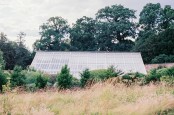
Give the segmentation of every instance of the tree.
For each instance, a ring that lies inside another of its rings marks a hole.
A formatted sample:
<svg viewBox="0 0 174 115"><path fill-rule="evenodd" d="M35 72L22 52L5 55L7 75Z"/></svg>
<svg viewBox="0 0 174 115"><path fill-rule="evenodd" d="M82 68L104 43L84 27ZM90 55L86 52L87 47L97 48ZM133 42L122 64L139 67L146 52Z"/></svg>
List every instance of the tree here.
<svg viewBox="0 0 174 115"><path fill-rule="evenodd" d="M159 54L161 55L157 56L153 59L152 59L151 63L168 63L166 62L170 63L168 62L174 62L174 55L173 55Z"/></svg>
<svg viewBox="0 0 174 115"><path fill-rule="evenodd" d="M36 79L36 84L35 82L36 86L36 87L41 88L45 88L45 87L47 84L48 79L47 76L42 73L39 73L39 74Z"/></svg>
<svg viewBox="0 0 174 115"><path fill-rule="evenodd" d="M3 53L3 57L6 64L5 69L13 69L15 62L15 58L14 60L15 54L15 47L18 45L14 43L16 42L12 42L8 40L7 35L5 35L5 34L1 32L0 37L0 49Z"/></svg>
<svg viewBox="0 0 174 115"><path fill-rule="evenodd" d="M173 25L174 19L174 10L169 6L168 5L163 8L160 7L162 6L158 3L156 4L148 3L143 9L140 14L139 26L141 30L140 31L138 35L138 37L135 43L134 51L138 51L141 52L143 59L145 63L151 63L156 62L153 60L156 60L160 54L173 55L174 53L173 47L174 39L173 31L174 31ZM162 57L164 58L164 56L160 56L160 59L160 60L164 60L165 59L161 59Z"/></svg>
<svg viewBox="0 0 174 115"><path fill-rule="evenodd" d="M5 68L5 62L3 58L3 54L0 50L0 70Z"/></svg>
<svg viewBox="0 0 174 115"><path fill-rule="evenodd" d="M85 87L87 84L87 83L91 76L89 69L85 69L81 74L81 80L80 78L81 87Z"/></svg>
<svg viewBox="0 0 174 115"><path fill-rule="evenodd" d="M22 67L22 68L26 68L29 64L30 65L33 59L33 57L31 53L28 49L24 47L19 46L15 48L15 58L14 56L15 61L15 65L18 65Z"/></svg>
<svg viewBox="0 0 174 115"><path fill-rule="evenodd" d="M20 32L18 36L19 38L18 42L9 41L6 35L3 33L0 34L0 49L3 53L3 57L5 61L6 64L5 69L10 69L11 71L14 67L16 65L23 66L21 67L25 68L29 65L30 65L33 58L33 55L32 57L31 53L26 47L24 43L24 36L27 35L23 33L25 32Z"/></svg>
<svg viewBox="0 0 174 115"><path fill-rule="evenodd" d="M111 51L129 51L132 47L134 44L130 38L135 38L136 32L136 25L133 21L133 19L137 18L135 16L135 11L127 8L125 8L121 5L113 5L110 7L106 7L99 10L96 15L96 18L98 22L97 25L97 40L98 50Z"/></svg>
<svg viewBox="0 0 174 115"><path fill-rule="evenodd" d="M0 34L0 43L5 43L7 40L7 35L5 35L2 31Z"/></svg>
<svg viewBox="0 0 174 115"><path fill-rule="evenodd" d="M22 68L26 68L27 66L31 64L32 60L31 52L27 49L24 43L25 41L25 39L24 39L26 35L24 32L20 32L17 37L18 37L18 39L16 43L17 43L17 45L15 49L15 58L14 56L15 60L15 65L18 65L22 67Z"/></svg>
<svg viewBox="0 0 174 115"><path fill-rule="evenodd" d="M162 14L162 9L160 3L155 4L149 3L145 5L143 9L140 13L139 25L140 24L141 26L140 27L145 30L151 30L155 29L155 30L159 29L159 25L160 25L162 18L161 20Z"/></svg>
<svg viewBox="0 0 174 115"><path fill-rule="evenodd" d="M40 26L40 33L41 37L39 41L38 39L34 44L35 51L36 50L45 50L43 51L50 50L68 50L69 48L68 42L67 44L66 42L66 38L68 34L69 30L69 26L67 21L61 17L52 17L50 18L49 18L47 22Z"/></svg>
<svg viewBox="0 0 174 115"><path fill-rule="evenodd" d="M24 32L20 32L17 37L18 37L18 38L17 42L20 47L24 47L24 44L25 40L24 39L26 35Z"/></svg>
<svg viewBox="0 0 174 115"><path fill-rule="evenodd" d="M161 23L162 29L168 29L166 28L174 29L174 9L172 9L170 5L166 5L163 10L162 25Z"/></svg>
<svg viewBox="0 0 174 115"><path fill-rule="evenodd" d="M78 19L71 29L70 34L71 44L72 48L70 49L74 50L83 51L87 51L96 50L95 38L96 30L96 21L94 19L84 16L82 18Z"/></svg>
<svg viewBox="0 0 174 115"><path fill-rule="evenodd" d="M19 86L23 86L25 84L25 80L26 78L24 74L22 72L22 67L20 66L15 66L13 72L11 76L11 83L12 87Z"/></svg>
<svg viewBox="0 0 174 115"><path fill-rule="evenodd" d="M66 65L62 67L60 74L58 74L57 79L58 85L60 89L66 89L71 87L72 83L72 75L70 74L70 70L67 65Z"/></svg>

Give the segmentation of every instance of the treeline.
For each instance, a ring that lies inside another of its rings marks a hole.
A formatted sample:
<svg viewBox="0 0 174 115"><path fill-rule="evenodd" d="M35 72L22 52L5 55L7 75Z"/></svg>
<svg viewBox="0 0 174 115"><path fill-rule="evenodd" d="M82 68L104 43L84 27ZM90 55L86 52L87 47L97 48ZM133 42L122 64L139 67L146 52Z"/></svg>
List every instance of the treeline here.
<svg viewBox="0 0 174 115"><path fill-rule="evenodd" d="M13 69L15 66L16 65L20 66L24 68L25 68L29 65L30 65L32 61L34 56L34 52L29 51L27 47L26 47L24 43L25 41L24 37L27 35L23 32L20 32L17 36L17 40L15 41L10 41L5 34L1 32L0 35L0 56L2 55L4 60L3 69L9 70L13 70Z"/></svg>
<svg viewBox="0 0 174 115"><path fill-rule="evenodd" d="M166 5L163 9L159 3L155 4L149 3L144 6L144 7L140 13L140 17L138 22L135 21L136 17L135 14L135 10L130 9L125 7L121 5L116 5L108 6L99 10L96 14L94 18L84 16L76 21L71 28L66 20L61 17L51 17L47 22L40 26L40 32L41 38L34 43L34 50L53 51L136 51L141 52L145 63L157 63L174 62L174 44L174 9L172 9L170 5Z"/></svg>
<svg viewBox="0 0 174 115"><path fill-rule="evenodd" d="M159 63L174 62L174 9L169 5L161 7L160 3L155 4L151 3L147 3L143 8L139 15L140 16L138 21L136 21L135 10L130 9L125 7L121 5L114 5L99 9L94 18L84 16L76 21L76 23L71 26L66 19L58 16L56 17L52 17L40 26L40 32L41 38L33 43L34 52L38 50L47 51L118 51L127 52L132 51L137 52L141 52L143 59L145 63ZM24 44L24 40L25 34L21 32L18 36L18 42L9 41L4 33L0 33L0 50L3 52L3 56L5 61L5 69L13 69L16 64L25 68L30 64L35 54L28 50Z"/></svg>

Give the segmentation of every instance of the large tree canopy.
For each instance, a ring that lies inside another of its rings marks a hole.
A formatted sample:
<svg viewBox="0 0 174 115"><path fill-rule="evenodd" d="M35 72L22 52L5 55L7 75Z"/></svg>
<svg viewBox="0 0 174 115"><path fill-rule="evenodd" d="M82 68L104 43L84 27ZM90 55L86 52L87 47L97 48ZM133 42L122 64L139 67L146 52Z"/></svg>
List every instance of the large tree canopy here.
<svg viewBox="0 0 174 115"><path fill-rule="evenodd" d="M22 40L21 41L17 43L17 42L10 41L8 40L6 35L3 33L1 33L0 36L0 49L3 53L3 57L5 61L5 69L13 69L15 65L18 65L24 67L22 68L26 68L29 64L30 66L33 57L32 56L30 51L25 47L23 38L18 38Z"/></svg>
<svg viewBox="0 0 174 115"><path fill-rule="evenodd" d="M166 5L163 9L159 3L154 4L152 3L147 3L143 8L140 14L139 22L135 23L136 16L135 15L135 11L131 9L125 7L121 5L116 5L108 6L97 11L95 19L88 17L84 16L76 21L77 22L70 27L67 21L61 17L51 17L47 22L40 26L40 32L41 38L34 43L35 50L53 50L60 51L58 50L66 51L64 50L87 51L137 51L142 53L143 59L145 63L158 62L164 57L168 56L173 57L174 54L172 48L173 48L172 44L174 44L174 38L173 34L174 24L174 9L170 5ZM171 59L166 59L170 60L171 63Z"/></svg>
<svg viewBox="0 0 174 115"><path fill-rule="evenodd" d="M95 38L96 30L96 21L93 19L85 16L81 18L76 21L76 22L71 29L70 34L71 44L72 48L70 49L74 50L87 51L96 50Z"/></svg>
<svg viewBox="0 0 174 115"><path fill-rule="evenodd" d="M131 50L133 43L130 39L135 38L136 32L136 26L134 22L133 23L133 19L137 18L135 16L135 11L124 7L121 5L113 5L110 7L106 7L99 10L96 15L96 18L98 22L97 25L97 41L98 49L101 50L109 51L118 50L124 51Z"/></svg>
<svg viewBox="0 0 174 115"><path fill-rule="evenodd" d="M136 43L134 49L134 51L138 51L142 53L143 59L145 63L151 63L153 59L161 54L172 55L174 55L173 45L171 44L174 44L174 34L173 36L174 28L174 10L169 6L168 5L163 8L161 8L161 6L159 3L155 4L150 3L145 6L140 14L140 17L139 24L141 28L137 40L134 42Z"/></svg>
<svg viewBox="0 0 174 115"><path fill-rule="evenodd" d="M159 26L161 22L162 18L161 19L162 15L162 9L160 4L159 3L155 4L149 3L145 6L144 6L143 10L140 12L140 16L139 23L141 25L140 27L145 30L150 30L159 28Z"/></svg>
<svg viewBox="0 0 174 115"><path fill-rule="evenodd" d="M44 23L44 24L40 26L40 33L41 37L39 41L38 39L34 44L34 48L37 50L66 50L67 46L68 46L65 41L66 36L67 37L69 29L69 26L66 20L61 17L50 17L52 18L48 19L47 23Z"/></svg>

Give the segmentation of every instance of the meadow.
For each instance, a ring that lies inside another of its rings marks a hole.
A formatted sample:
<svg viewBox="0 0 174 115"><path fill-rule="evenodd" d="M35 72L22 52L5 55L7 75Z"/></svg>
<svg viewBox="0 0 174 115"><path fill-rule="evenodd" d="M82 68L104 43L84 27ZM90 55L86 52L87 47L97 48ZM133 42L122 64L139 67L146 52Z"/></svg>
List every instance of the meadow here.
<svg viewBox="0 0 174 115"><path fill-rule="evenodd" d="M145 86L133 85L128 87L122 84L118 84L112 85L112 83L105 82L103 83L98 83L89 88L74 90L64 90L60 91L56 90L49 90L40 92L38 91L33 93L25 92L17 92L13 91L9 93L0 94L0 115L174 115L174 87L161 84L156 85L152 84L146 85Z"/></svg>

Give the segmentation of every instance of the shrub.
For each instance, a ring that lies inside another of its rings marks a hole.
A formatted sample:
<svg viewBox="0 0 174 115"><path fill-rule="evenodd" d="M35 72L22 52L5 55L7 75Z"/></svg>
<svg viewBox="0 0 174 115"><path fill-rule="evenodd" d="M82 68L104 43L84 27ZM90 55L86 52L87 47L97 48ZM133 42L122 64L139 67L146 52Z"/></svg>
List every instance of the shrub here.
<svg viewBox="0 0 174 115"><path fill-rule="evenodd" d="M107 69L97 69L99 70L94 70L90 71L91 75L91 79L96 80L94 81L99 81L104 80L107 76Z"/></svg>
<svg viewBox="0 0 174 115"><path fill-rule="evenodd" d="M11 76L11 83L12 87L18 86L22 86L26 84L25 83L26 78L24 74L22 72L22 67L18 66L15 66L13 72Z"/></svg>
<svg viewBox="0 0 174 115"><path fill-rule="evenodd" d="M148 83L153 82L160 81L160 77L162 76L158 73L157 74L157 69L152 69L148 75L145 79L145 82Z"/></svg>
<svg viewBox="0 0 174 115"><path fill-rule="evenodd" d="M33 89L31 90L39 88L40 89L41 88L45 88L46 84L47 86L48 76L41 72L37 71L33 70L35 71L31 70L29 70L25 71L27 70L23 71L24 74L25 72L25 78L26 78L25 82L27 89L31 89L29 88Z"/></svg>
<svg viewBox="0 0 174 115"><path fill-rule="evenodd" d="M2 86L6 84L7 82L7 76L4 74L2 70L0 70L0 91L2 91Z"/></svg>
<svg viewBox="0 0 174 115"><path fill-rule="evenodd" d="M156 69L152 69L146 78L146 83L148 83L152 81L154 82L159 81L161 80L159 79L163 76L174 76L174 67L170 67L172 68L164 68Z"/></svg>
<svg viewBox="0 0 174 115"><path fill-rule="evenodd" d="M95 81L103 81L110 78L119 76L123 74L123 72L119 70L117 70L112 66L111 66L107 69L102 69L90 71L91 74L91 78Z"/></svg>
<svg viewBox="0 0 174 115"><path fill-rule="evenodd" d="M157 56L153 59L152 59L151 63L164 63L169 62L167 63L172 62L174 62L174 55L173 55L159 54L161 55Z"/></svg>
<svg viewBox="0 0 174 115"><path fill-rule="evenodd" d="M89 69L85 69L81 74L80 72L81 80L80 78L80 83L81 87L85 87L87 83L91 76Z"/></svg>
<svg viewBox="0 0 174 115"><path fill-rule="evenodd" d="M128 84L129 85L133 83L137 83L135 84L139 83L137 84L142 85L144 83L145 75L137 72L135 73L128 73L122 76L121 79L122 82Z"/></svg>
<svg viewBox="0 0 174 115"><path fill-rule="evenodd" d="M174 85L174 76L163 76L160 78L161 82L163 82L167 85L171 85L169 86Z"/></svg>
<svg viewBox="0 0 174 115"><path fill-rule="evenodd" d="M67 65L66 65L62 67L60 74L57 75L57 79L58 87L61 89L66 89L71 87L72 85L72 75L70 74L70 70Z"/></svg>
<svg viewBox="0 0 174 115"><path fill-rule="evenodd" d="M35 85L36 83L36 87L41 88L45 88L46 84L47 84L48 78L47 76L41 73L40 73L38 77L37 75L36 81Z"/></svg>

